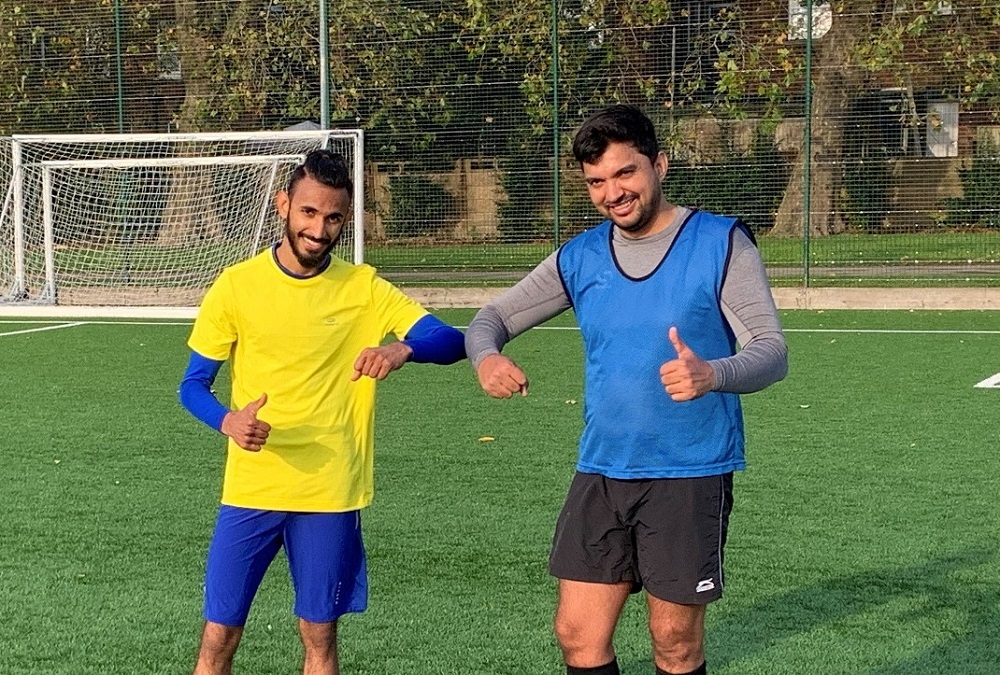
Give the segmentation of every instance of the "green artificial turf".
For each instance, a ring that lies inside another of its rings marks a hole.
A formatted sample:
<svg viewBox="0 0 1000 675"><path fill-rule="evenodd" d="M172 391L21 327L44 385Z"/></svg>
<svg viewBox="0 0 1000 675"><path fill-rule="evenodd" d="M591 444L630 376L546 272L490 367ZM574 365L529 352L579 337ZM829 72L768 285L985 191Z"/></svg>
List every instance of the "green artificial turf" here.
<svg viewBox="0 0 1000 675"><path fill-rule="evenodd" d="M821 312L783 311L792 368L786 381L745 398L749 470L737 476L727 559L727 594L707 612L709 672L728 675L828 673L891 674L994 673L1000 660L1000 566L996 412L1000 390L972 387L999 371L1000 312ZM2 444L3 545L0 557L0 674L183 673L193 666L200 626L203 564L217 505L224 455L221 437L197 423L176 403L177 382L185 366L188 325L96 323L17 335L4 334L53 324L1 322L0 329ZM364 515L371 579L370 610L341 622L341 658L345 674L560 674L560 658L550 628L556 586L545 570L552 528L572 473L583 402L580 338L573 329L530 331L507 347L532 380L529 397L495 402L480 391L467 362L448 367L409 365L380 385L376 430L376 498ZM300 654L287 569L279 555L254 605L234 672L256 675L299 672ZM642 601L632 598L616 635L624 675L652 673ZM467 324L471 311L440 312L448 322ZM571 315L553 323L572 328ZM217 386L227 388L226 369Z"/></svg>

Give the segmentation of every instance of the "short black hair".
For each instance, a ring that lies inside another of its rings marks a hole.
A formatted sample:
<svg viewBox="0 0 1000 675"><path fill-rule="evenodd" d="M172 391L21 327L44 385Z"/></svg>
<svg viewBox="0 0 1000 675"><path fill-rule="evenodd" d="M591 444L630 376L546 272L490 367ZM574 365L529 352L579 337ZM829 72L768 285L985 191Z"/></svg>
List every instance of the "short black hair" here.
<svg viewBox="0 0 1000 675"><path fill-rule="evenodd" d="M347 190L348 194L353 198L354 188L350 170L343 155L327 149L317 149L308 153L303 162L292 171L286 190L287 194L291 195L297 183L307 176L328 187Z"/></svg>
<svg viewBox="0 0 1000 675"><path fill-rule="evenodd" d="M620 104L608 107L590 116L581 126L574 137L573 148L574 157L580 163L594 164L599 160L611 142L627 143L632 145L641 153L654 162L660 151L653 122L635 106Z"/></svg>

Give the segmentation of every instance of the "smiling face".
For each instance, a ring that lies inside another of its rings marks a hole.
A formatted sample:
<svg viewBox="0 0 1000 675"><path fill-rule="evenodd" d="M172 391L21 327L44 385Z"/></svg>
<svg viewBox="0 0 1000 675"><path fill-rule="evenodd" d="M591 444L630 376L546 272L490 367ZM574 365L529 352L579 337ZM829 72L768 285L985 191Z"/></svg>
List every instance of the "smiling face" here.
<svg viewBox="0 0 1000 675"><path fill-rule="evenodd" d="M316 273L325 262L330 251L339 239L350 212L351 194L347 189L330 187L307 175L296 183L290 194L284 191L278 193L276 200L277 211L286 224L284 237L277 251L278 261L284 268L297 275L308 276Z"/></svg>
<svg viewBox="0 0 1000 675"><path fill-rule="evenodd" d="M655 234L668 226L671 205L664 199L661 184L667 170L667 159L663 152L659 152L652 161L631 143L611 142L593 164L582 161L581 165L591 201L600 213L611 220L626 236L637 238Z"/></svg>

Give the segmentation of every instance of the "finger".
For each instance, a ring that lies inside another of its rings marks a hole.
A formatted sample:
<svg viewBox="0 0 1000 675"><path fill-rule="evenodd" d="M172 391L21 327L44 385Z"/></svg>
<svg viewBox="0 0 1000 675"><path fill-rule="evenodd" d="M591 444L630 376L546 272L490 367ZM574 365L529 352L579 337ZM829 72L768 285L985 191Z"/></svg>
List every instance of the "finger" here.
<svg viewBox="0 0 1000 675"><path fill-rule="evenodd" d="M370 348L365 348L359 355L354 363L354 375L351 380L356 380L362 375L368 374L373 359L375 355L373 350Z"/></svg>
<svg viewBox="0 0 1000 675"><path fill-rule="evenodd" d="M660 371L661 380L665 383L669 381L675 382L685 378L689 373L683 362L679 360L673 360L662 365Z"/></svg>
<svg viewBox="0 0 1000 675"><path fill-rule="evenodd" d="M691 350L689 348L680 337L677 328L672 326L669 330L669 338L675 349L679 358Z"/></svg>
<svg viewBox="0 0 1000 675"><path fill-rule="evenodd" d="M248 412L255 417L260 409L265 405L267 401L267 397L266 393L262 393L261 397L247 405L244 410Z"/></svg>

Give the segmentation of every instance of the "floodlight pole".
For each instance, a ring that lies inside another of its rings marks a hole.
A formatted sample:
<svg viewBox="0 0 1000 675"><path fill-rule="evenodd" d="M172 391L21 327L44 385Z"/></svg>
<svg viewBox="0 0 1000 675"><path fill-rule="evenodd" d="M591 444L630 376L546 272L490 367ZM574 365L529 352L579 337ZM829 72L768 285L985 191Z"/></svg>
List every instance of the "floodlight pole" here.
<svg viewBox="0 0 1000 675"><path fill-rule="evenodd" d="M553 91L553 180L554 186L553 191L554 243L557 249L560 245L560 160L561 154L560 131L559 102L559 69L558 0L551 0L550 10L551 14L552 83Z"/></svg>
<svg viewBox="0 0 1000 675"><path fill-rule="evenodd" d="M805 50L805 111L803 153L804 157L803 176L804 187L803 202L803 242L802 246L803 264L803 288L810 288L810 238L811 230L812 154L811 150L812 120L812 93L813 87L812 78L813 20L813 0L807 0L806 9L806 22L807 26Z"/></svg>
<svg viewBox="0 0 1000 675"><path fill-rule="evenodd" d="M116 50L117 103L117 124L119 134L124 132L123 68L122 57L122 27L121 4L120 0L115 0L114 5L114 19Z"/></svg>
<svg viewBox="0 0 1000 675"><path fill-rule="evenodd" d="M329 72L329 29L327 12L328 8L327 0L319 0L319 59L320 81L320 125L323 130L330 129Z"/></svg>

